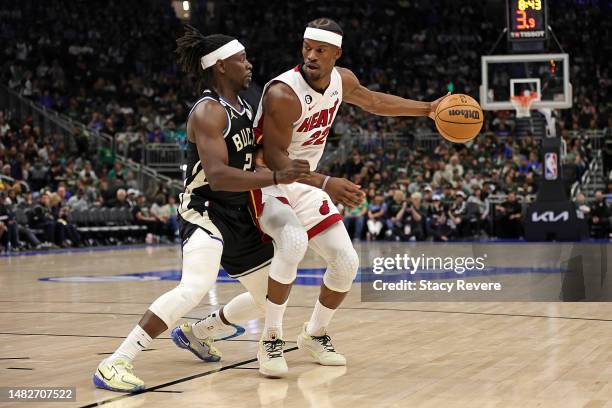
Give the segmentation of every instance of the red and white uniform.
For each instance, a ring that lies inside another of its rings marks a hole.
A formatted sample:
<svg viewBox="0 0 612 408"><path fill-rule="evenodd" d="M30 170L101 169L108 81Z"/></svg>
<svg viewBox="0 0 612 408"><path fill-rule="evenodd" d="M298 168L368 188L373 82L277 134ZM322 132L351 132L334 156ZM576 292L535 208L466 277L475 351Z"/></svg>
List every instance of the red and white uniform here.
<svg viewBox="0 0 612 408"><path fill-rule="evenodd" d="M299 119L293 123L292 138L288 151L290 159L301 159L309 161L312 172L316 169L323 154L327 137L342 101L342 78L335 67L332 72L330 84L323 94L313 90L305 80L298 66L278 76L266 84L263 91L264 95L270 85L278 81L285 83L294 91L301 104L301 114ZM309 239L326 229L342 218L327 193L318 188L299 183L294 183L266 187L260 190L252 191L252 197L256 215L258 219L263 209L263 204L269 199L274 197L291 206L300 221L307 231ZM265 114L261 101L254 122L255 141L258 145L264 143L265 137L263 133Z"/></svg>

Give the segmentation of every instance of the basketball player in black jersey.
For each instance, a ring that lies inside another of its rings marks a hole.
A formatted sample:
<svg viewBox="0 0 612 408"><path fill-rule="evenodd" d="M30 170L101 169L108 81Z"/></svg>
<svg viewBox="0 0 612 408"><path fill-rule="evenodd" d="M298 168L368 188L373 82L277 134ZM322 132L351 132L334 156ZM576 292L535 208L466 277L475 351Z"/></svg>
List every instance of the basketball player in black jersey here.
<svg viewBox="0 0 612 408"><path fill-rule="evenodd" d="M237 277L250 292L250 281L266 282L267 276L250 277L263 273L269 265L273 254L272 244L263 244L247 209L248 191L278 183L287 184L308 177L310 173L308 161L296 160L284 171L254 173L252 121L254 117L253 109L237 94L250 85L252 65L248 62L243 46L234 38L217 34L204 37L193 27L187 26L185 35L177 40L178 61L184 71L200 77L205 90L190 112L187 125L188 140L187 177L178 210L183 248L182 278L178 286L155 300L136 326L112 356L100 363L93 377L95 386L113 391L132 392L144 389L144 382L134 374L132 360L158 336L198 304L215 282L221 264L231 277ZM174 330L172 338L179 347L187 348L204 361L218 361L221 355L212 345L211 339L200 341L193 333L192 326L184 325ZM219 317L233 322L248 319L247 310L259 317L253 294L247 292L238 296L224 307L225 315ZM237 304L235 316L231 316L233 301ZM256 296L265 298L265 292Z"/></svg>

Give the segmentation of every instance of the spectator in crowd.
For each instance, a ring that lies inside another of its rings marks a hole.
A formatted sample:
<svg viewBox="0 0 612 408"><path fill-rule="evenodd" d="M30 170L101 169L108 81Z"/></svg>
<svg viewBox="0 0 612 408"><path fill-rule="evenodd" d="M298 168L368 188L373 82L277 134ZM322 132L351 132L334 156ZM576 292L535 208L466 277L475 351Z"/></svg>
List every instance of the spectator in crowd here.
<svg viewBox="0 0 612 408"><path fill-rule="evenodd" d="M109 203L111 207L120 208L133 208L127 200L127 193L125 189L121 188L119 188L116 192L116 196L115 200Z"/></svg>
<svg viewBox="0 0 612 408"><path fill-rule="evenodd" d="M0 193L0 243L5 247L7 251L16 251L19 249L18 232L18 225L13 214L6 205L3 199L3 193Z"/></svg>
<svg viewBox="0 0 612 408"><path fill-rule="evenodd" d="M107 177L109 182L111 183L115 183L117 179L125 180L127 177L127 169L125 169L120 161L116 160L114 163L113 167L109 172Z"/></svg>
<svg viewBox="0 0 612 408"><path fill-rule="evenodd" d="M522 209L521 205L517 200L516 194L513 190L507 193L507 200L500 205L496 206L497 215L498 219L497 223L498 227L497 235L503 238L511 238L515 239L522 236L522 224L521 220L522 214Z"/></svg>
<svg viewBox="0 0 612 408"><path fill-rule="evenodd" d="M148 243L159 242L162 235L167 233L164 227L164 223L151 214L150 210L146 205L144 195L138 193L136 200L136 205L131 209L134 220L137 225L143 225L147 227L147 233L146 242ZM172 240L174 237L172 234Z"/></svg>
<svg viewBox="0 0 612 408"><path fill-rule="evenodd" d="M98 180L98 178L94 170L90 161L86 161L83 168L79 173L79 177L83 180L86 180L90 182L96 183Z"/></svg>
<svg viewBox="0 0 612 408"><path fill-rule="evenodd" d="M164 194L158 194L155 200L150 209L151 215L163 223L166 229L170 231L173 236L178 235L178 223L177 219L176 214L171 212L171 208L166 202L166 198Z"/></svg>
<svg viewBox="0 0 612 408"><path fill-rule="evenodd" d="M428 212L428 217L430 220L430 234L435 242L445 242L450 241L454 234L454 230L451 226L451 222L448 217L447 212L441 200L441 196L438 194L434 194L432 198L432 204Z"/></svg>
<svg viewBox="0 0 612 408"><path fill-rule="evenodd" d="M352 236L353 242L361 239L362 234L368 208L368 203L365 197L364 200L359 206L352 208L345 208L343 220L346 228L349 233L354 226L354 232Z"/></svg>
<svg viewBox="0 0 612 408"><path fill-rule="evenodd" d="M490 234L490 218L489 220L490 202L486 193L483 193L481 188L476 188L468 199L468 217L476 217L476 219L471 218L471 222L475 230L475 235L480 237L480 232L483 230Z"/></svg>
<svg viewBox="0 0 612 408"><path fill-rule="evenodd" d="M89 203L86 195L83 189L78 189L77 194L73 196L67 201L67 205L71 211L86 211L89 207Z"/></svg>
<svg viewBox="0 0 612 408"><path fill-rule="evenodd" d="M467 226L468 222L467 211L467 204L465 200L466 196L463 191L457 191L455 195L455 200L451 205L449 211L453 225L456 230L456 235L462 238L467 236Z"/></svg>
<svg viewBox="0 0 612 408"><path fill-rule="evenodd" d="M393 199L387 210L387 237L392 240L398 241L421 240L425 237L422 226L423 217L420 206L421 197L420 193L416 192L411 195L410 201L406 201L404 192L400 190L396 190L394 194Z"/></svg>
<svg viewBox="0 0 612 408"><path fill-rule="evenodd" d="M422 204L422 196L420 192L416 191L411 194L410 199L405 211L404 218L404 225L410 227L409 232L404 226L403 240L413 240L420 241L424 240L425 236L424 224L426 215L426 210Z"/></svg>
<svg viewBox="0 0 612 408"><path fill-rule="evenodd" d="M384 225L383 221L386 210L386 204L384 203L384 199L382 195L375 195L373 201L369 203L368 210L368 215L367 226L368 230L367 235L367 240L369 241L378 239L383 229Z"/></svg>
<svg viewBox="0 0 612 408"><path fill-rule="evenodd" d="M595 194L595 200L591 207L590 229L592 237L600 239L605 239L609 238L611 230L611 212L609 206L605 201L602 190L598 190Z"/></svg>
<svg viewBox="0 0 612 408"><path fill-rule="evenodd" d="M58 243L63 243L64 237L62 231L58 230L56 221L51 210L50 196L48 192L45 192L40 195L38 203L28 214L29 216L29 226L34 229L41 229L43 232L45 246L51 246Z"/></svg>
<svg viewBox="0 0 612 408"><path fill-rule="evenodd" d="M137 197L141 194L138 190L134 188L131 188L127 190L127 203L130 208L133 208L136 204L137 206Z"/></svg>
<svg viewBox="0 0 612 408"><path fill-rule="evenodd" d="M574 199L578 218L586 221L590 223L590 219L591 211L590 207L587 204L585 195L582 193L577 193L575 200Z"/></svg>

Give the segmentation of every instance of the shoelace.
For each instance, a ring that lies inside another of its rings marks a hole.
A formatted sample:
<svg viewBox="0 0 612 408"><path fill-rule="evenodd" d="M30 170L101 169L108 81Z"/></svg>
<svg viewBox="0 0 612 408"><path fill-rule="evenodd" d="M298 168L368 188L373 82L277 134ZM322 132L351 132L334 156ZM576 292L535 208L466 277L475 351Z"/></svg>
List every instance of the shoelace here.
<svg viewBox="0 0 612 408"><path fill-rule="evenodd" d="M283 347L285 342L280 339L276 339L278 340L264 341L263 340L263 344L266 350L266 352L270 358L278 358L282 356Z"/></svg>
<svg viewBox="0 0 612 408"><path fill-rule="evenodd" d="M331 339L328 334L321 336L312 336L313 339L318 342L324 347L326 351L331 352L335 352L335 350L331 342Z"/></svg>

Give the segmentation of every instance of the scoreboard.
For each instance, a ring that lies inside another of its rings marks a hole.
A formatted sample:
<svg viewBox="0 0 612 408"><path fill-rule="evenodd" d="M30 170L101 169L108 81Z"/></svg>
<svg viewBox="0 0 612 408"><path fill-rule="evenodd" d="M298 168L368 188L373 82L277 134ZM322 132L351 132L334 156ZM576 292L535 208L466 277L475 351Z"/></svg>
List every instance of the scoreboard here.
<svg viewBox="0 0 612 408"><path fill-rule="evenodd" d="M543 40L547 38L547 17L546 0L507 0L508 32L508 41L526 41Z"/></svg>

